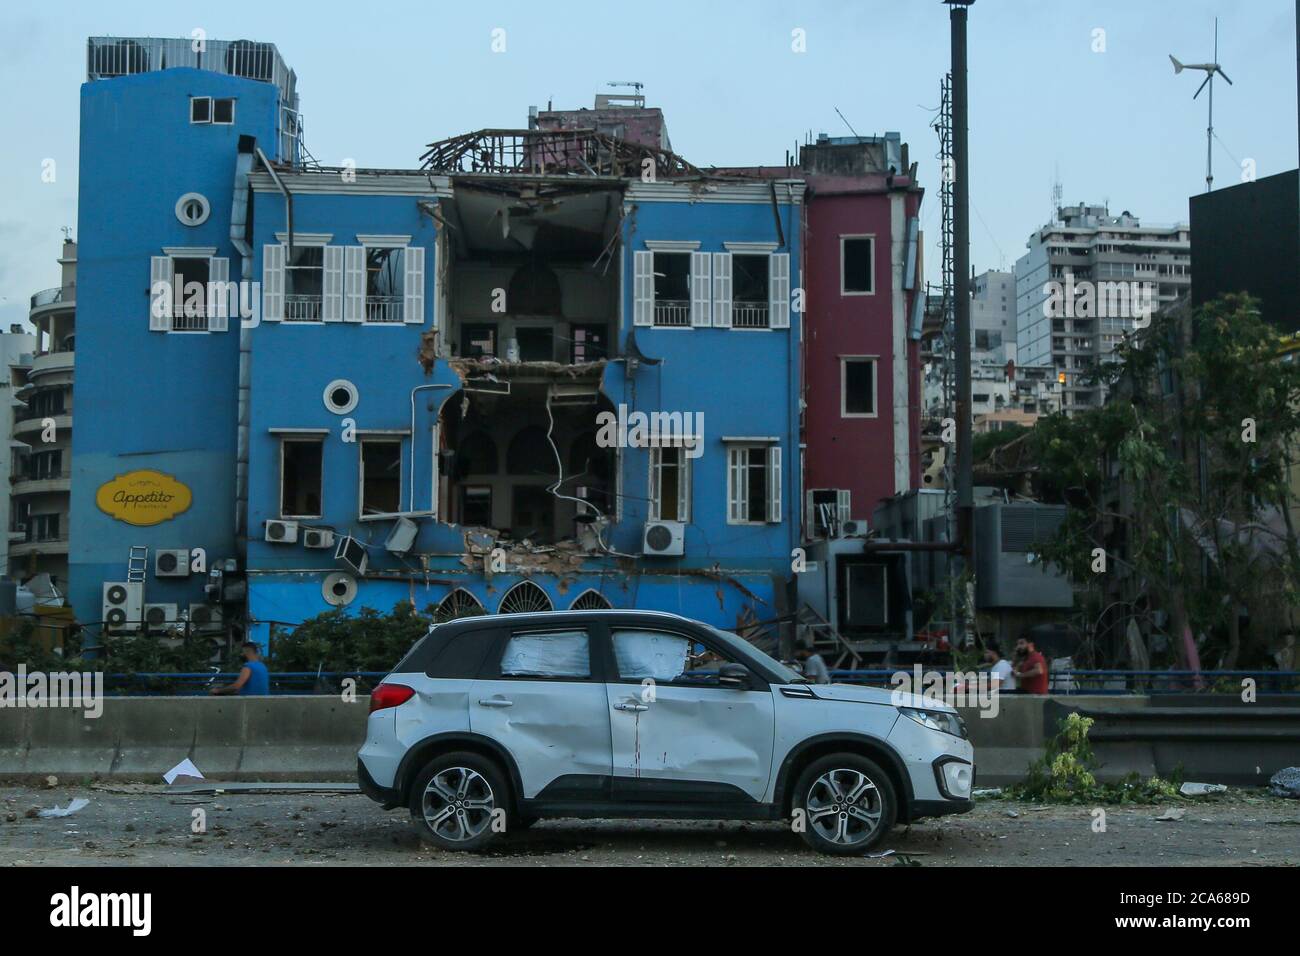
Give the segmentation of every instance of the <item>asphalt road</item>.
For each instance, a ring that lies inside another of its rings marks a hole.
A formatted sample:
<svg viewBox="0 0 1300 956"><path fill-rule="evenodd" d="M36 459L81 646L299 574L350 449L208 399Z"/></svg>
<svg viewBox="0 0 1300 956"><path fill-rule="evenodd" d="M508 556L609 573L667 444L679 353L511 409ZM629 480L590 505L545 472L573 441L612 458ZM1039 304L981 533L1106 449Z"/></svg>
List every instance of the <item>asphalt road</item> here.
<svg viewBox="0 0 1300 956"><path fill-rule="evenodd" d="M385 812L359 794L283 793L182 794L159 785L92 785L0 788L0 864L15 866L68 865L259 865L459 866L472 865L858 866L921 865L1029 866L1063 864L1082 866L1167 865L1300 865L1300 801L1272 798L1259 791L1242 791L1161 806L1107 807L1103 832L1091 807L1044 807L998 800L981 800L973 812L897 829L876 851L894 851L883 857L843 859L815 855L786 825L771 823L628 821L543 821L485 856L443 852L420 842L403 811ZM89 804L68 818L41 819L32 808L66 807L72 798L88 798ZM1156 820L1169 808L1182 809L1181 820ZM191 832L198 817L206 832Z"/></svg>

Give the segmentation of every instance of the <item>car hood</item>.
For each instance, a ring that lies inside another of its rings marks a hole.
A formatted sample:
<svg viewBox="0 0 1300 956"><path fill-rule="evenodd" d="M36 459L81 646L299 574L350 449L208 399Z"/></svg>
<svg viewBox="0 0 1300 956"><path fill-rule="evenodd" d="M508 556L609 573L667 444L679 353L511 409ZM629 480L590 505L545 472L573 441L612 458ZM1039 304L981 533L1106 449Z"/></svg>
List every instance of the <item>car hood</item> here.
<svg viewBox="0 0 1300 956"><path fill-rule="evenodd" d="M847 684L814 684L801 686L810 689L818 699L828 700L920 708L940 711L955 712L955 708L942 701L926 698L920 695L896 691L884 688Z"/></svg>

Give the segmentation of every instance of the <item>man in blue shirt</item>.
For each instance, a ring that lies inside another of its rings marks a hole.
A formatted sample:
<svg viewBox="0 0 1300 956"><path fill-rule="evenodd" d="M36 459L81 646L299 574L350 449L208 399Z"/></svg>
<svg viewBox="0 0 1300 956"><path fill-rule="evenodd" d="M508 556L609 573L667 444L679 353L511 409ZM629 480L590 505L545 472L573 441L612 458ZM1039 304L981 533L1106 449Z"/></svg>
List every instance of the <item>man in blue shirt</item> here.
<svg viewBox="0 0 1300 956"><path fill-rule="evenodd" d="M209 694L218 695L238 694L242 696L247 695L269 695L269 674L266 666L260 659L260 649L257 643L250 641L244 643L242 647L245 663L234 683L228 685L212 688Z"/></svg>

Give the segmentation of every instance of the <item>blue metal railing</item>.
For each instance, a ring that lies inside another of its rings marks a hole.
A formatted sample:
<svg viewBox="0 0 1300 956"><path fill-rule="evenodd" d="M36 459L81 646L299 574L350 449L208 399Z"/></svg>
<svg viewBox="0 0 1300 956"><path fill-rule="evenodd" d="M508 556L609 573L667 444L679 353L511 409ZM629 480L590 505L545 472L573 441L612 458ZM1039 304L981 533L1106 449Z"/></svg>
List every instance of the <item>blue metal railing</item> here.
<svg viewBox="0 0 1300 956"><path fill-rule="evenodd" d="M1300 693L1300 671L1274 671L1240 670L1222 671L1092 670L1077 669L1050 675L1050 692L1054 694L1087 694L1098 695L1208 693L1241 694L1245 679L1253 680L1256 694ZM833 681L870 686L889 687L894 673L914 674L911 668L833 671L831 675ZM950 669L925 668L923 673L949 673Z"/></svg>
<svg viewBox="0 0 1300 956"><path fill-rule="evenodd" d="M184 673L132 673L104 672L105 693L112 696L187 696L207 694L211 687L232 683L238 677L238 671L222 672L207 671ZM387 675L388 671L306 672L273 672L269 674L271 695L334 694L341 692L344 680L350 678L357 681L357 693L367 693Z"/></svg>

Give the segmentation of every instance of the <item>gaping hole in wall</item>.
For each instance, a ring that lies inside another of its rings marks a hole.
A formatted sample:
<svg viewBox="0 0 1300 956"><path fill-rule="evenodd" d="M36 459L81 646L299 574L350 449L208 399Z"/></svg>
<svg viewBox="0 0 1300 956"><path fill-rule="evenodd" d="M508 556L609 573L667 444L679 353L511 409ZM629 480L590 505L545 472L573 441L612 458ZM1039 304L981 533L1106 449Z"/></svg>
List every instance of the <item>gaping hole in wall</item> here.
<svg viewBox="0 0 1300 956"><path fill-rule="evenodd" d="M465 390L446 401L439 420L443 444L440 493L441 511L452 524L493 530L500 541L544 545L566 540L582 541L584 549L593 546L589 529L603 517L613 517L616 501L616 449L598 447L596 416L601 410L613 411L609 401L597 393L600 365L591 367L593 374L574 376L553 369L549 375L519 364L508 379L509 394L480 391L490 380L468 377ZM504 365L496 383L506 376Z"/></svg>
<svg viewBox="0 0 1300 956"><path fill-rule="evenodd" d="M613 352L619 302L618 233L622 207L621 186L489 181L472 177L456 183L455 198L443 202L440 215L447 224L445 252L448 262L445 279L448 293L444 334L451 357L508 362L552 362L566 365L599 362Z"/></svg>

